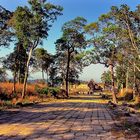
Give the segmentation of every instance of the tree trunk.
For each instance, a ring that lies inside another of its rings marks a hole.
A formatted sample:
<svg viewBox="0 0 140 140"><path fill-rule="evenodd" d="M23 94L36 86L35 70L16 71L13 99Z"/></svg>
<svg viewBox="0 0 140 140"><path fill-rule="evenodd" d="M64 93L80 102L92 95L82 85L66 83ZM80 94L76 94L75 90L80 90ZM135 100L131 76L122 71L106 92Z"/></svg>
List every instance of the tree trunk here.
<svg viewBox="0 0 140 140"><path fill-rule="evenodd" d="M22 98L26 97L25 96L26 90L27 81L28 75L29 66L30 60L32 55L33 47L31 47L28 57L27 61L26 66L25 74L23 87L22 94Z"/></svg>
<svg viewBox="0 0 140 140"><path fill-rule="evenodd" d="M18 71L18 77L17 81L18 79L18 84L20 84L20 79L21 75L20 72L20 68Z"/></svg>
<svg viewBox="0 0 140 140"><path fill-rule="evenodd" d="M132 31L130 26L129 22L128 18L129 19L127 14L125 14L126 24L128 32L128 33L132 46L135 50L137 54L139 54L139 50L137 45L136 44L134 37L134 35Z"/></svg>
<svg viewBox="0 0 140 140"><path fill-rule="evenodd" d="M113 101L116 105L117 101L115 90L114 79L114 68L113 70L114 67L111 63L110 65L110 69L111 75L112 85L111 83L112 87L112 89L111 87L112 92Z"/></svg>
<svg viewBox="0 0 140 140"><path fill-rule="evenodd" d="M128 91L129 86L128 82L129 84L129 67L127 68L126 77L126 91Z"/></svg>
<svg viewBox="0 0 140 140"><path fill-rule="evenodd" d="M66 86L66 80L63 76L62 87L64 90Z"/></svg>
<svg viewBox="0 0 140 140"><path fill-rule="evenodd" d="M48 80L49 73L48 75L48 70L46 70L47 78L46 80L48 85L49 82L49 78Z"/></svg>
<svg viewBox="0 0 140 140"><path fill-rule="evenodd" d="M42 68L42 77L43 83L45 81L44 76L44 70Z"/></svg>
<svg viewBox="0 0 140 140"><path fill-rule="evenodd" d="M13 93L17 92L16 91L16 71L14 71L14 73L13 77L14 75L13 80Z"/></svg>
<svg viewBox="0 0 140 140"><path fill-rule="evenodd" d="M67 63L66 76L66 96L69 97L69 73L70 59L70 53L68 49L68 56Z"/></svg>
<svg viewBox="0 0 140 140"><path fill-rule="evenodd" d="M133 97L135 100L136 94L136 71L135 64L134 62L134 66L133 69L134 67L134 71L133 84Z"/></svg>
<svg viewBox="0 0 140 140"><path fill-rule="evenodd" d="M19 58L17 61L18 61L18 72L17 79L18 85L20 82L21 73L20 72L21 66ZM18 54L17 55L21 54L20 53L20 46L18 44Z"/></svg>

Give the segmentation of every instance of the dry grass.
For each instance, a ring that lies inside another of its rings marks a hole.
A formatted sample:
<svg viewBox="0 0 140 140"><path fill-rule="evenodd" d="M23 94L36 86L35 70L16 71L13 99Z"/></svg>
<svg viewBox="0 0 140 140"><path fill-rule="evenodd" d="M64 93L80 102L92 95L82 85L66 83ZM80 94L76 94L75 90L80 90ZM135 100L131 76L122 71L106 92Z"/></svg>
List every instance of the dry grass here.
<svg viewBox="0 0 140 140"><path fill-rule="evenodd" d="M74 94L73 95L80 93L86 93L90 90L89 89L87 85L87 84L79 84L81 85L76 85L70 86L70 94Z"/></svg>
<svg viewBox="0 0 140 140"><path fill-rule="evenodd" d="M132 89L128 89L125 88L121 89L121 90L118 95L119 97L123 97L127 94L133 94L133 90Z"/></svg>
<svg viewBox="0 0 140 140"><path fill-rule="evenodd" d="M5 82L2 83L0 83L0 95L1 97L0 102L0 106L2 109L6 107L6 108L9 107L7 108L14 106L12 105L16 105L16 104L21 102L26 103L32 103L40 101L41 99L38 94L36 90L36 87L43 88L48 86L44 84L45 85L36 83L34 84L27 84L27 88L26 97L24 100L21 98L22 88L23 88L23 84L16 84L16 93L13 93L13 83Z"/></svg>
<svg viewBox="0 0 140 140"><path fill-rule="evenodd" d="M13 83L5 82L1 83L0 84L0 93L5 93L9 95L12 94L13 88ZM38 84L27 84L27 87L26 91L27 89L27 94L34 93L35 91L36 86L37 86L41 88L46 87L46 85ZM23 86L23 84L18 84L17 82L16 87L16 91L17 93L21 93Z"/></svg>

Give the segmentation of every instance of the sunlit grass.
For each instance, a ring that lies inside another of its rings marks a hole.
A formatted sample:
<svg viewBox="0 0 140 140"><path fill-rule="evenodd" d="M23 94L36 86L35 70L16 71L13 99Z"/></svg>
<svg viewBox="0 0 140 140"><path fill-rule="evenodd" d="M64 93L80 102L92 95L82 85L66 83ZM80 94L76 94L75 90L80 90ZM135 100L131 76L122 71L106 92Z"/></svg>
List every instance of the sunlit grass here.
<svg viewBox="0 0 140 140"><path fill-rule="evenodd" d="M99 98L101 96L87 95L88 96L84 95L80 95L80 98L79 98L76 96L71 96L71 98L66 100L62 100L62 102L69 102L82 103L103 103L101 104L105 103L108 103L109 99L108 100Z"/></svg>

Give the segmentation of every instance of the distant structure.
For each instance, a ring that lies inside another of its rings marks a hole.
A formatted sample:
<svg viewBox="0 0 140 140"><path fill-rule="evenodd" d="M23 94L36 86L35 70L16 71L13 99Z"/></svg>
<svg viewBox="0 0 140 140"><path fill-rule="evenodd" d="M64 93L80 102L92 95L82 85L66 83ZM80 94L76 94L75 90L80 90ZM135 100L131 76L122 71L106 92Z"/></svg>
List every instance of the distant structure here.
<svg viewBox="0 0 140 140"><path fill-rule="evenodd" d="M90 80L88 84L89 89L88 94L91 94L95 92L96 91L101 91L102 93L103 88L96 83L95 84L94 80Z"/></svg>

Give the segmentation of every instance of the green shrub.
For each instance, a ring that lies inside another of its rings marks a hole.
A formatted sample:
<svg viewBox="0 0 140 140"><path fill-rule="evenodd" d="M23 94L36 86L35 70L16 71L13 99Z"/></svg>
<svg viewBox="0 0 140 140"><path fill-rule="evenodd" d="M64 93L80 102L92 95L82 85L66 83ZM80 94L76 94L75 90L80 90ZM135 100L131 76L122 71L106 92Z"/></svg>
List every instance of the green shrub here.
<svg viewBox="0 0 140 140"><path fill-rule="evenodd" d="M47 88L42 88L41 93L42 94L43 94L47 95L49 91L49 89Z"/></svg>
<svg viewBox="0 0 140 140"><path fill-rule="evenodd" d="M47 88L43 88L35 87L36 92L42 95L47 95L49 91L50 90L46 87Z"/></svg>
<svg viewBox="0 0 140 140"><path fill-rule="evenodd" d="M51 87L41 88L37 86L36 85L35 90L38 94L42 96L43 95L51 96L58 97L58 95L60 92L60 88L56 87Z"/></svg>
<svg viewBox="0 0 140 140"><path fill-rule="evenodd" d="M57 96L60 92L60 88L55 87L51 87L50 86L49 91L54 97L58 97Z"/></svg>

